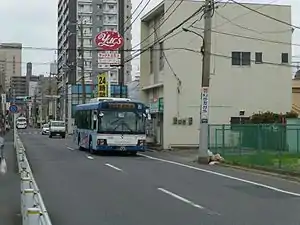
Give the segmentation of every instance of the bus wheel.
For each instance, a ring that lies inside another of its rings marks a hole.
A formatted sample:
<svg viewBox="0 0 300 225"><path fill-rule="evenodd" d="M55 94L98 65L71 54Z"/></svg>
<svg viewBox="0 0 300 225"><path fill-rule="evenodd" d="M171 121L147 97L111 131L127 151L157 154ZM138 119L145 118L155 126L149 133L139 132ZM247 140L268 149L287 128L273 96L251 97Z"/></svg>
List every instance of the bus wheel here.
<svg viewBox="0 0 300 225"><path fill-rule="evenodd" d="M92 154L96 153L95 152L92 147L92 139L90 139L89 142L89 152Z"/></svg>

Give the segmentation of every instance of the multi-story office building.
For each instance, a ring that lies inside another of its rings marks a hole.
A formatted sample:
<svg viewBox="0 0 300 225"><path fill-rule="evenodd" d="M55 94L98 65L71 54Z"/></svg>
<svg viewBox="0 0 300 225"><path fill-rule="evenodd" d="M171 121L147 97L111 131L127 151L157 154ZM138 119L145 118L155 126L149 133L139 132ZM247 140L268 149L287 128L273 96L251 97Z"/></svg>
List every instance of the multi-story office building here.
<svg viewBox="0 0 300 225"><path fill-rule="evenodd" d="M22 44L18 43L1 43L0 46L0 58L1 78L1 84L3 88L3 91L8 92L10 87L10 81L11 77L16 76L21 76L21 72L22 52Z"/></svg>

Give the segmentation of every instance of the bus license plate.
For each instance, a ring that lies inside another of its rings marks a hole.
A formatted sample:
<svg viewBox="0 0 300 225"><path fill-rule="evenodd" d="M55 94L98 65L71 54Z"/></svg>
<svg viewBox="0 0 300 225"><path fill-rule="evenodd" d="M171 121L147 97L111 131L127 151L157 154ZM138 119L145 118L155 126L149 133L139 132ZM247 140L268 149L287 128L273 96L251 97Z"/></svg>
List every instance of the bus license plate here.
<svg viewBox="0 0 300 225"><path fill-rule="evenodd" d="M120 149L120 151L125 151L127 149L123 146L121 146Z"/></svg>

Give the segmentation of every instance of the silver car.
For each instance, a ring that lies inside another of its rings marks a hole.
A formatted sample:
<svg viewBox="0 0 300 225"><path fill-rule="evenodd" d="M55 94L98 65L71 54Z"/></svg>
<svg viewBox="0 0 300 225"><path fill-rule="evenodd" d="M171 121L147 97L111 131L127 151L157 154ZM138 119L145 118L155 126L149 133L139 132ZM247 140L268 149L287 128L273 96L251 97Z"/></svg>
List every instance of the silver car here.
<svg viewBox="0 0 300 225"><path fill-rule="evenodd" d="M42 127L42 135L48 135L49 133L49 124L44 124Z"/></svg>

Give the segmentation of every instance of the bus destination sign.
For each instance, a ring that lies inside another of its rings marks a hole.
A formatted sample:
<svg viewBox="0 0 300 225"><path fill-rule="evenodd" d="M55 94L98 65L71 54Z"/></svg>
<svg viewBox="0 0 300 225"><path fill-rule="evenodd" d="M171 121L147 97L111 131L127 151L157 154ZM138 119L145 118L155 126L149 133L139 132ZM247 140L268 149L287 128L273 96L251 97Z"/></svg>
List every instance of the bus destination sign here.
<svg viewBox="0 0 300 225"><path fill-rule="evenodd" d="M137 106L133 103L108 103L108 108L119 109L135 109L136 107Z"/></svg>

